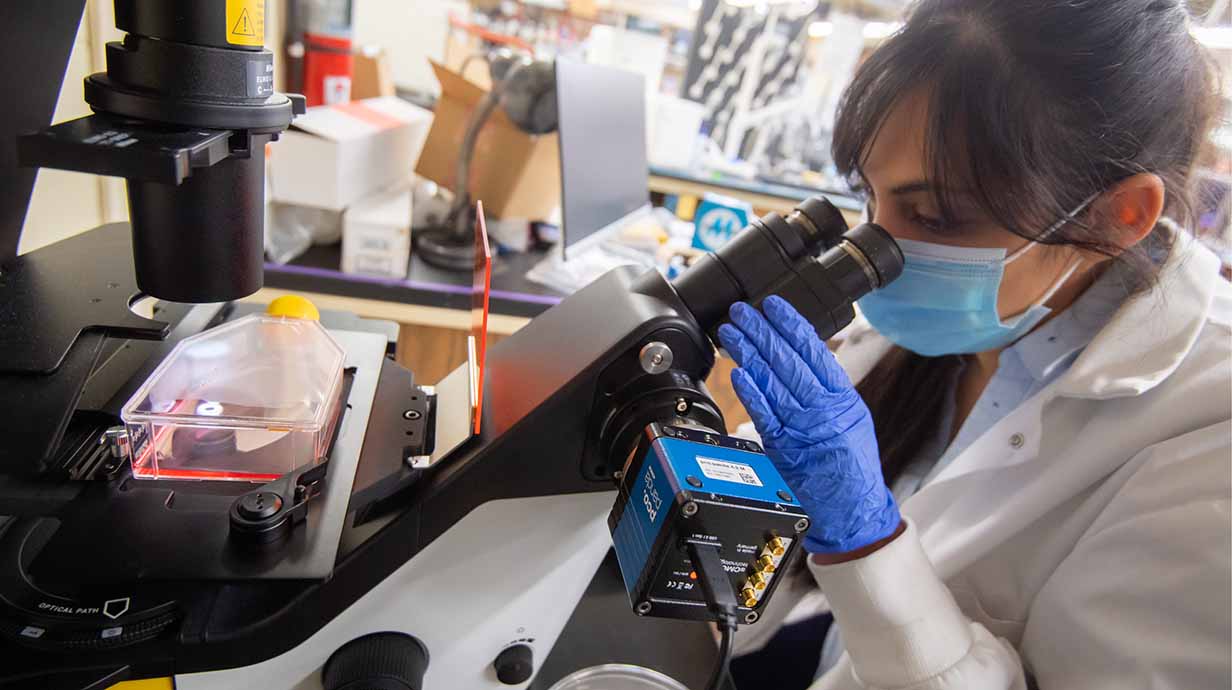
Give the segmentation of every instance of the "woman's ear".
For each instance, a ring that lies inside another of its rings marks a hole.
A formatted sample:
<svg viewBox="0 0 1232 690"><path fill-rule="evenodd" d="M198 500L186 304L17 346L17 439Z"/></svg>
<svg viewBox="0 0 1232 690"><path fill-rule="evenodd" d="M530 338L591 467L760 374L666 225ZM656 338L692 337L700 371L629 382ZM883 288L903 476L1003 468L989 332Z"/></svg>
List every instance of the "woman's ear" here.
<svg viewBox="0 0 1232 690"><path fill-rule="evenodd" d="M1161 178L1153 173L1139 173L1119 182L1104 193L1098 203L1099 209L1111 235L1112 243L1124 250L1136 245L1152 231L1162 214L1165 200L1165 187Z"/></svg>

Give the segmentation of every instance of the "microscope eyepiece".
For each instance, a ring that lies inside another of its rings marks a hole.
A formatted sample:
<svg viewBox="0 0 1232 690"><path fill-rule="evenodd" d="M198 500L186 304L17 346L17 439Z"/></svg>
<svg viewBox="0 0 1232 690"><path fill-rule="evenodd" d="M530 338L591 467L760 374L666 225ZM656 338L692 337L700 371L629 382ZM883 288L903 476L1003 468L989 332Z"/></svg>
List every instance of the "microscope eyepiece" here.
<svg viewBox="0 0 1232 690"><path fill-rule="evenodd" d="M821 197L810 197L799 204L788 216L787 221L812 237L816 236L824 249L829 249L836 245L848 227L841 213L833 204Z"/></svg>
<svg viewBox="0 0 1232 690"><path fill-rule="evenodd" d="M853 303L864 295L891 282L902 273L903 255L891 236L879 226L867 222L849 231L840 211L822 197L809 198L784 217L773 213L754 221L717 252L704 255L672 284L698 323L713 339L731 304L742 300L758 306L767 297L776 293L788 301L812 323L823 340L832 336L854 319Z"/></svg>
<svg viewBox="0 0 1232 690"><path fill-rule="evenodd" d="M873 289L881 288L901 275L904 260L901 250L888 232L878 225L870 223L860 225L844 234L839 246L847 245L847 251L857 263L861 264Z"/></svg>

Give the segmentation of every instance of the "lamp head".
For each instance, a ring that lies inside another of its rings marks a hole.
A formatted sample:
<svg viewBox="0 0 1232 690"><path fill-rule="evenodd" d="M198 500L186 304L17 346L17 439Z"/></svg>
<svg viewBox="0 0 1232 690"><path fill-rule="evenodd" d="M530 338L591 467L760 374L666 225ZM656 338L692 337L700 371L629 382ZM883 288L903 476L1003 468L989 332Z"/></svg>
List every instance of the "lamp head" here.
<svg viewBox="0 0 1232 690"><path fill-rule="evenodd" d="M519 65L507 74L501 104L507 116L522 130L531 134L545 134L556 130L558 122L555 71L552 62L534 61Z"/></svg>

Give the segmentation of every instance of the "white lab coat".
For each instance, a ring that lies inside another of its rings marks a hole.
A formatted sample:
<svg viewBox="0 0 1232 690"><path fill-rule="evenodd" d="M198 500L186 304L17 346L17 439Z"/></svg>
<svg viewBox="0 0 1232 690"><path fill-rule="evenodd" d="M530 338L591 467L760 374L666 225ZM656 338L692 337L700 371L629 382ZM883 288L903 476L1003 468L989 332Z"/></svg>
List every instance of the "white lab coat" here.
<svg viewBox="0 0 1232 690"><path fill-rule="evenodd" d="M1060 378L998 422L901 506L909 529L884 548L859 561L811 569L839 623L847 652L840 664L813 686L813 690L876 690L1025 689L1031 676L1041 690L1188 690L1230 688L1232 626L1232 287L1218 276L1218 259L1185 235L1163 266L1161 289L1129 300ZM855 380L865 375L889 345L869 331L849 338L838 354Z"/></svg>

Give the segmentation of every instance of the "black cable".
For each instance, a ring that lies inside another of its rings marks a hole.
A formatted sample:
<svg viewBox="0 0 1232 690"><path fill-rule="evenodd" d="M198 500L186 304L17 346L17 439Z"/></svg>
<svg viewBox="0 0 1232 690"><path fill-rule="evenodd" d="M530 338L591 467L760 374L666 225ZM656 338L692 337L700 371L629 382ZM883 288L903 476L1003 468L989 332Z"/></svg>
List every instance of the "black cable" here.
<svg viewBox="0 0 1232 690"><path fill-rule="evenodd" d="M719 545L715 543L689 541L688 546L689 554L701 585L703 596L721 631L719 656L706 690L721 690L728 681L734 634L738 624L738 604L734 589L719 556Z"/></svg>
<svg viewBox="0 0 1232 690"><path fill-rule="evenodd" d="M735 628L735 624L727 625L720 623L721 637L719 657L712 673L711 677L706 686L707 690L722 690L730 677L730 666Z"/></svg>

